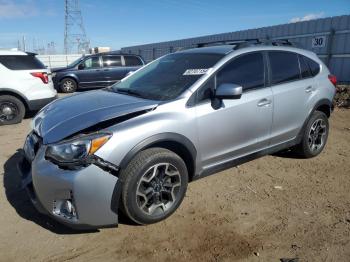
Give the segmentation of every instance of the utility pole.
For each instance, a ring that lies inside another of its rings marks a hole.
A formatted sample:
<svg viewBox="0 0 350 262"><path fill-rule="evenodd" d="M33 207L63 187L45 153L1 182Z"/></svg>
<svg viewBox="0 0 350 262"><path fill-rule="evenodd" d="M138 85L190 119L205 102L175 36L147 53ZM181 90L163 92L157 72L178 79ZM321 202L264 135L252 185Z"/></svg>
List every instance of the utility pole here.
<svg viewBox="0 0 350 262"><path fill-rule="evenodd" d="M26 52L26 40L24 34L22 37L22 47L24 52Z"/></svg>
<svg viewBox="0 0 350 262"><path fill-rule="evenodd" d="M83 22L82 14L80 9L79 0L65 0L65 19L64 42L64 50L65 54L71 53L75 48L80 53L84 53L88 52L90 44L87 38Z"/></svg>

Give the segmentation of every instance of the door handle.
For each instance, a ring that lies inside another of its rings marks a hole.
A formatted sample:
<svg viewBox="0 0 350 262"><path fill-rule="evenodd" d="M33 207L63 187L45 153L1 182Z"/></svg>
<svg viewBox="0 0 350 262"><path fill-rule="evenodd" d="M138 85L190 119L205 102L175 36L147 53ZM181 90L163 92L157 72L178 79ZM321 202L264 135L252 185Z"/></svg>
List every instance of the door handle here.
<svg viewBox="0 0 350 262"><path fill-rule="evenodd" d="M261 99L258 103L257 106L260 107L267 106L271 104L271 100L264 98L265 99Z"/></svg>
<svg viewBox="0 0 350 262"><path fill-rule="evenodd" d="M109 69L104 69L104 71L109 71Z"/></svg>
<svg viewBox="0 0 350 262"><path fill-rule="evenodd" d="M308 86L305 90L306 93L309 93L313 91L313 90L312 86Z"/></svg>

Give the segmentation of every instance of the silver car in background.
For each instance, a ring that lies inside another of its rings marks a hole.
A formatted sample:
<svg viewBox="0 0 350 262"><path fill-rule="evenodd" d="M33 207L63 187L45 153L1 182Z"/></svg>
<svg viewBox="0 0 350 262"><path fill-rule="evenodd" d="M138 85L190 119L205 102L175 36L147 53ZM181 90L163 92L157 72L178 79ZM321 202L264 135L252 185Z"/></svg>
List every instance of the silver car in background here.
<svg viewBox="0 0 350 262"><path fill-rule="evenodd" d="M66 97L52 103L39 112L33 121L33 129L26 139L23 160L20 166L23 174L23 182L35 207L40 211L73 228L96 228L118 224L118 211L122 211L135 223L148 224L160 221L171 215L182 202L189 182L267 154L290 148L306 158L314 157L322 151L326 143L329 129L328 119L332 111L332 100L334 96L336 79L314 53L290 46L288 42L246 42L238 44L206 47L187 50L167 55L152 62L109 88Z"/></svg>

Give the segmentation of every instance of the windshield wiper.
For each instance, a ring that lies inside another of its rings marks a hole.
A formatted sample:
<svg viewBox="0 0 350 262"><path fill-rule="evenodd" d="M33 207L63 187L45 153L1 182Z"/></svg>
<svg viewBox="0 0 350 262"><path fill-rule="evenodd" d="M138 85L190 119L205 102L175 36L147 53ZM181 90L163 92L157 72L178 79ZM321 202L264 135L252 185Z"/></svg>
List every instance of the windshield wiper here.
<svg viewBox="0 0 350 262"><path fill-rule="evenodd" d="M129 95L143 98L143 95L139 92L135 90L131 89L118 88L115 90L119 93L127 94Z"/></svg>

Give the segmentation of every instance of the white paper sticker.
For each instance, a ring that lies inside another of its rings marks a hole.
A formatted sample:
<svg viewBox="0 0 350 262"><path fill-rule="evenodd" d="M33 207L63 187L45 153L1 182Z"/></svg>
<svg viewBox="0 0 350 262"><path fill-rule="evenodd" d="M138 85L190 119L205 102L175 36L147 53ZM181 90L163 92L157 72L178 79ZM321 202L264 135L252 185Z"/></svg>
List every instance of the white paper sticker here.
<svg viewBox="0 0 350 262"><path fill-rule="evenodd" d="M207 73L209 69L188 69L182 74L185 75L203 75Z"/></svg>

